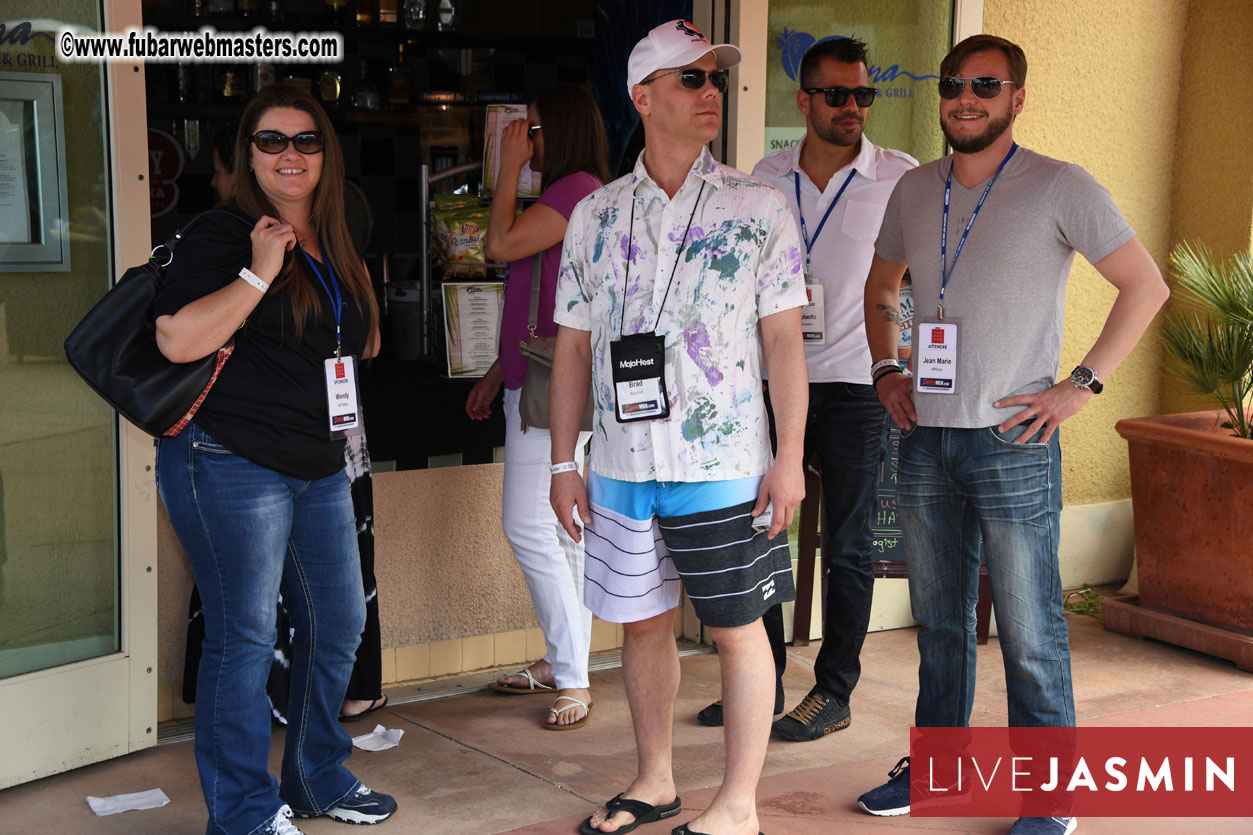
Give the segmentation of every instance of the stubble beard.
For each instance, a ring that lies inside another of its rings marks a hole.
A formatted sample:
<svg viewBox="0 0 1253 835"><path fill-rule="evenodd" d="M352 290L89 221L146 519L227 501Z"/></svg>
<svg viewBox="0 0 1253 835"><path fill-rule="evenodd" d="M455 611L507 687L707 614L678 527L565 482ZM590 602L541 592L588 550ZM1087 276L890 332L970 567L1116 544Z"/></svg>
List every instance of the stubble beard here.
<svg viewBox="0 0 1253 835"><path fill-rule="evenodd" d="M985 129L981 134L967 137L955 137L949 130L944 117L940 117L940 127L951 148L956 152L966 154L973 154L985 150L998 140L1012 124L1012 117L1009 113L998 119L990 117Z"/></svg>
<svg viewBox="0 0 1253 835"><path fill-rule="evenodd" d="M815 133L820 139L829 144L841 147L847 147L855 145L860 141L864 130L864 122L859 123L857 129L851 133L846 133L835 127L834 122L850 117L847 115L842 115L825 124L819 123L814 124Z"/></svg>

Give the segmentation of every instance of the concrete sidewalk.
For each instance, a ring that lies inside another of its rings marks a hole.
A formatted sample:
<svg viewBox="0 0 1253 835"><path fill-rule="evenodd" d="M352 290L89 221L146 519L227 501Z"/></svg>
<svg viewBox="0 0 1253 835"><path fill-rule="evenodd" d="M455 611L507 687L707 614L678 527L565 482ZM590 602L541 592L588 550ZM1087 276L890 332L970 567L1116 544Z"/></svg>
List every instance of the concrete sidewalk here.
<svg viewBox="0 0 1253 835"><path fill-rule="evenodd" d="M624 789L635 773L634 748L619 669L592 674L594 713L587 727L568 732L548 732L541 727L548 698L480 692L388 708L370 717L385 726L406 730L400 747L382 753L355 752L349 765L367 785L397 796L399 815L372 831L384 835L453 835L510 832L532 835L571 835L594 807ZM914 629L870 634L863 650L863 674L852 703L854 723L846 730L810 743L771 742L757 803L766 835L807 835L811 833L883 833L898 831L1005 833L1011 821L1003 819L875 818L856 810L856 795L882 782L907 747L918 661ZM1222 661L1167 645L1108 633L1092 618L1069 615L1077 712L1082 725L1125 726L1247 726L1253 723L1253 677ZM203 833L204 810L189 741L153 749L0 792L0 832L19 834ZM664 835L711 801L722 767L721 731L697 725L694 714L720 694L717 655L685 657L675 725L675 774L685 811L676 818L637 829L643 835ZM1078 830L1084 833L1252 833L1253 819L1110 819L1084 818ZM979 650L980 669L973 725L1006 725L1005 688L996 638ZM95 818L83 798L132 792L160 786L173 801L161 809ZM793 707L811 686L816 645L789 651L787 707ZM347 834L342 824L323 819L299 822L306 835ZM369 732L373 721L348 726L353 734ZM280 744L275 744L271 769L277 773Z"/></svg>

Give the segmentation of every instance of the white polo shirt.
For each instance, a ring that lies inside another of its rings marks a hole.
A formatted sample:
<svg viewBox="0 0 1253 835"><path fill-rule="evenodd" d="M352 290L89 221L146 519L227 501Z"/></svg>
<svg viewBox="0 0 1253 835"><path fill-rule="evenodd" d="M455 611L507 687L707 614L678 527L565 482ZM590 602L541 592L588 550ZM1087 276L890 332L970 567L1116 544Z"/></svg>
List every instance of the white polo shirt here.
<svg viewBox="0 0 1253 835"><path fill-rule="evenodd" d="M804 137L793 148L780 150L761 159L752 172L781 190L799 226L802 211L810 241L811 279L821 284L824 292L824 343L807 343L805 347L810 382L845 382L871 384L871 359L864 324L864 287L874 253L874 245L889 196L902 174L920 164L912 157L900 151L878 147L863 135L858 157L832 176L822 192L799 166ZM853 176L819 234L819 224L851 171ZM800 207L796 198L796 178L799 174Z"/></svg>
<svg viewBox="0 0 1253 835"><path fill-rule="evenodd" d="M575 207L566 230L554 318L559 325L591 332L595 410L590 466L598 475L626 481L718 481L765 475L772 460L762 386L761 317L806 305L800 244L793 218L777 189L716 161L704 148L672 200L649 176L640 155L633 172L592 193ZM619 423L616 418L609 343L624 334L652 332L660 314L655 333L665 335L665 372L671 411L667 419Z"/></svg>

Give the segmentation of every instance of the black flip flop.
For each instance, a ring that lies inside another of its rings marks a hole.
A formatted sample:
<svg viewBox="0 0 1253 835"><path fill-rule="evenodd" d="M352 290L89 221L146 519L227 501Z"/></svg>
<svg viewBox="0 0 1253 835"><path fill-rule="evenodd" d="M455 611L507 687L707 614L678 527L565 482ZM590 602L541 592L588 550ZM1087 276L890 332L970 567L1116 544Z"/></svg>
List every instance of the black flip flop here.
<svg viewBox="0 0 1253 835"><path fill-rule="evenodd" d="M640 800L624 798L621 792L605 804L606 808L610 813L610 818L616 812L625 812L636 817L632 823L624 825L615 830L614 835L624 835L642 825L677 815L681 810L681 799L676 796L675 800L668 804L654 806ZM580 835L610 835L591 825L591 815L580 824L579 831Z"/></svg>
<svg viewBox="0 0 1253 835"><path fill-rule="evenodd" d="M340 714L339 721L343 723L355 722L388 705L388 696L385 694L371 702L371 706L358 713L352 714Z"/></svg>
<svg viewBox="0 0 1253 835"><path fill-rule="evenodd" d="M705 834L690 829L686 823L673 829L671 835L703 835ZM764 832L759 832L759 835L764 835Z"/></svg>

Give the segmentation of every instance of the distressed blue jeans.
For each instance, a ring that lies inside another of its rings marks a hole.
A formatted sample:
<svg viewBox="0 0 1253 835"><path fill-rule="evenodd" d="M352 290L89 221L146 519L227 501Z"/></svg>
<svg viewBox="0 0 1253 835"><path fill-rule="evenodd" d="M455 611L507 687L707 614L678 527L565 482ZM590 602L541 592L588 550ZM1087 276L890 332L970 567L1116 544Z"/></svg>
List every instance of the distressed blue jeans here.
<svg viewBox="0 0 1253 835"><path fill-rule="evenodd" d="M1046 443L1012 444L1022 425L1002 434L993 427L974 429L918 427L901 435L898 499L914 617L919 621L919 690L915 721L916 726L966 727L973 705L976 660L975 607L978 597L979 552L961 547L967 526L977 525L982 533L982 555L987 565L1007 683L1009 726L1073 726L1075 721L1069 648L1057 554L1061 500L1061 452L1057 433Z"/></svg>
<svg viewBox="0 0 1253 835"><path fill-rule="evenodd" d="M195 708L195 756L209 817L208 835L251 835L265 826L285 802L298 812L320 813L337 805L361 784L342 764L352 752L351 739L337 722L366 617L355 526L347 475L343 472L312 481L285 476L232 453L193 423L177 437L160 439L158 453L157 488L191 564L203 600L205 631ZM280 590L294 629L290 698L280 788L268 770L271 723L266 683L273 658L276 608Z"/></svg>

